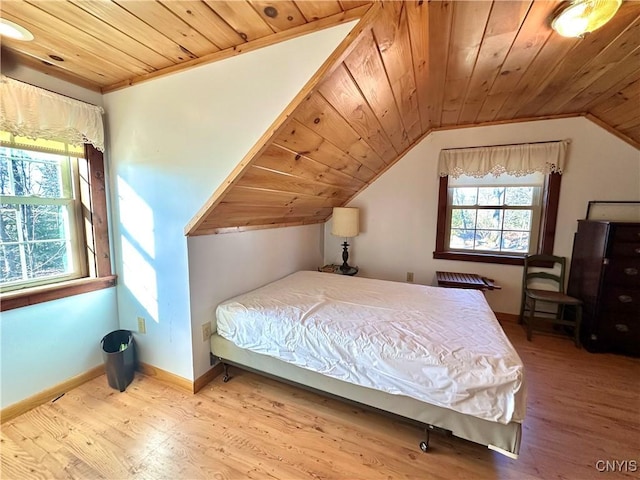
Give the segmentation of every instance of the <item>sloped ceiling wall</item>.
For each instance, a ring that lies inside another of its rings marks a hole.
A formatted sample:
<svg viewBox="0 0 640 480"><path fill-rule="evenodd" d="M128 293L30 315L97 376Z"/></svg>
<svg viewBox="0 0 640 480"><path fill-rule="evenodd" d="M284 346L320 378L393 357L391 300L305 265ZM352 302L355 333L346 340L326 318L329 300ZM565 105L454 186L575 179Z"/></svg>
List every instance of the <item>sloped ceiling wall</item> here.
<svg viewBox="0 0 640 480"><path fill-rule="evenodd" d="M584 39L564 39L551 30L548 22L561 1L447 2L418 2L376 2L333 54L186 227L187 236L262 228L280 227L325 222L331 214L332 207L344 205L406 153L417 141L437 129L528 119L586 115L638 148L640 143L640 2L625 2L612 21Z"/></svg>

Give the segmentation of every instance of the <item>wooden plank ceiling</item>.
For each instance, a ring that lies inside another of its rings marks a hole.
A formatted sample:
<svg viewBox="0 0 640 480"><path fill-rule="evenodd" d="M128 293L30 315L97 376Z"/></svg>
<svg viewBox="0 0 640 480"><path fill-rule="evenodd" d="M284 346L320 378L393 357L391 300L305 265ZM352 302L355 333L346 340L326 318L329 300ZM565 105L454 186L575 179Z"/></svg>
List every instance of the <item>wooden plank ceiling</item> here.
<svg viewBox="0 0 640 480"><path fill-rule="evenodd" d="M357 18L369 7L370 1L348 0L298 1L288 0L89 0L1 0L0 16L27 28L35 37L34 41L24 42L2 37L3 64L7 55L9 60L25 64L86 87L106 92L188 67L225 58Z"/></svg>
<svg viewBox="0 0 640 480"><path fill-rule="evenodd" d="M561 37L550 29L550 20L562 1L409 1L405 2L287 1L204 1L117 2L73 0L65 2L2 0L2 16L20 23L48 40L21 44L4 42L10 53L26 63L35 58L46 62L52 52L66 52L64 63L69 75L107 91L192 65L266 45L362 15L361 21L186 227L186 234L194 235L325 222L334 206L342 206L385 171L422 138L437 129L544 118L584 115L639 149L640 145L640 2L625 2L611 22L581 40ZM98 49L88 38L101 38L106 43Z"/></svg>

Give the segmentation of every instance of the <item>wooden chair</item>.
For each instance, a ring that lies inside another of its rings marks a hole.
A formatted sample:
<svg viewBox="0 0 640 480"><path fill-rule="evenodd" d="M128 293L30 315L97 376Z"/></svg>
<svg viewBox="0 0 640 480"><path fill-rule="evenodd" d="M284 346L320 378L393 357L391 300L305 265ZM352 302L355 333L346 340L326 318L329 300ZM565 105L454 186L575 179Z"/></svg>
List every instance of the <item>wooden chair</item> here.
<svg viewBox="0 0 640 480"><path fill-rule="evenodd" d="M574 339L576 347L580 348L580 327L582 319L582 301L578 299L565 294L565 274L566 258L552 255L530 255L525 258L522 286L522 299L519 323L524 323L527 328L527 339L531 342L532 330L542 323L574 327ZM557 265L561 266L558 274L539 270L541 265L550 265L553 270ZM573 318L565 318L565 306L569 306L574 309ZM554 290L534 288L538 286L553 287ZM552 312L543 308L554 308ZM531 286L534 281L536 286ZM542 306L537 302L543 302Z"/></svg>

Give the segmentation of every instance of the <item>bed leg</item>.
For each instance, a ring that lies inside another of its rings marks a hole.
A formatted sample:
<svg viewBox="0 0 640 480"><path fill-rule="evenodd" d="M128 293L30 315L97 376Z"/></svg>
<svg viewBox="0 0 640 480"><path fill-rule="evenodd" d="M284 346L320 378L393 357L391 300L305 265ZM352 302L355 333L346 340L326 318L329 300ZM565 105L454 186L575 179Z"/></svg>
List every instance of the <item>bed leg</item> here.
<svg viewBox="0 0 640 480"><path fill-rule="evenodd" d="M223 380L224 383L228 382L230 379L231 378L229 374L229 365L223 362L222 364L223 366L224 371Z"/></svg>
<svg viewBox="0 0 640 480"><path fill-rule="evenodd" d="M450 430L430 424L425 424L425 437L426 437L424 441L420 442L420 448L423 452L427 452L429 448L430 433L431 431L439 433L448 436L452 436L453 432Z"/></svg>
<svg viewBox="0 0 640 480"><path fill-rule="evenodd" d="M430 426L426 426L428 427L425 427L425 440L420 442L419 447L420 445L420 449L424 452L427 452L429 448L430 434Z"/></svg>

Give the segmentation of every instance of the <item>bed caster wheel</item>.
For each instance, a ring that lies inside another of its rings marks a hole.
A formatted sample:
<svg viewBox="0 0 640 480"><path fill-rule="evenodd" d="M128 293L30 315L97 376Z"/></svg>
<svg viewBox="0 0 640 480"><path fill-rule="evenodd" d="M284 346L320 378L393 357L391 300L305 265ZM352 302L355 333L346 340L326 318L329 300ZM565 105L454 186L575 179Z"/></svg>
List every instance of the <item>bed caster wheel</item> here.
<svg viewBox="0 0 640 480"><path fill-rule="evenodd" d="M421 441L419 445L421 450L424 452L427 452L429 447L427 443L425 441Z"/></svg>
<svg viewBox="0 0 640 480"><path fill-rule="evenodd" d="M224 383L226 383L230 380L230 376L228 375L224 375L223 380Z"/></svg>

